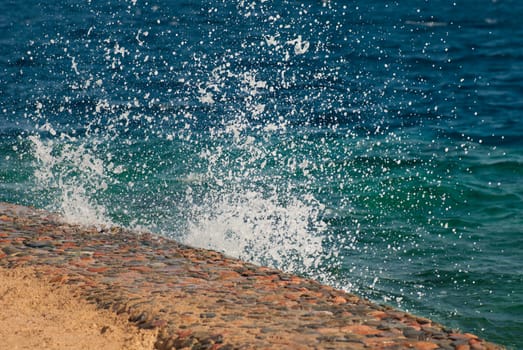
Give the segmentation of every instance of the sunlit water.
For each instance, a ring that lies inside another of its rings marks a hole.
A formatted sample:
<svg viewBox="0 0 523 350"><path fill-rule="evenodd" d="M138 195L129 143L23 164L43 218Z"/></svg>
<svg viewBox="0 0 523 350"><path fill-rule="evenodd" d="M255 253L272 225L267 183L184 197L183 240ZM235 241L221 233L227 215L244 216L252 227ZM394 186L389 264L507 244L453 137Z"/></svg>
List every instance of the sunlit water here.
<svg viewBox="0 0 523 350"><path fill-rule="evenodd" d="M21 2L0 1L0 199L61 212L68 221L81 224L114 224L153 231L196 246L219 250L233 256L304 275L380 302L389 304L516 348L523 347L523 126L523 25L523 4L516 1L349 1L170 1L166 0Z"/></svg>

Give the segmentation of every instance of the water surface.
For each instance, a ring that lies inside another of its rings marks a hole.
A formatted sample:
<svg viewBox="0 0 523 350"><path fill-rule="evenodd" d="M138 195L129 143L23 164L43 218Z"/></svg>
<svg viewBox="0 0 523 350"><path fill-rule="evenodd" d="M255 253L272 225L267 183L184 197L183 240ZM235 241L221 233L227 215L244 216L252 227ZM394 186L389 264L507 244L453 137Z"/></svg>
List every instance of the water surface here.
<svg viewBox="0 0 523 350"><path fill-rule="evenodd" d="M8 0L0 2L0 199L61 212L71 222L121 225L149 230L189 243L310 277L515 348L523 347L523 275L521 271L523 240L523 49L521 45L523 4L516 1L302 1L105 1L16 2Z"/></svg>

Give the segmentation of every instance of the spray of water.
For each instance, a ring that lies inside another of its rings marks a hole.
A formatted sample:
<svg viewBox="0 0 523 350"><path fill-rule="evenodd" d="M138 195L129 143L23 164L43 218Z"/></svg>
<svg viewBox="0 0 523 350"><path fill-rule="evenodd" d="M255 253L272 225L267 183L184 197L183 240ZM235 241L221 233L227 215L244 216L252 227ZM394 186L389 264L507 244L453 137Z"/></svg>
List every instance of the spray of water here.
<svg viewBox="0 0 523 350"><path fill-rule="evenodd" d="M176 9L121 0L110 6L92 3L81 8L93 14L93 23L57 23L30 52L56 73L40 78L54 88L43 89L26 116L35 126L35 132L27 138L34 160L38 196L47 208L60 211L68 221L80 223L114 224L146 229L201 247L212 248L243 259L307 275L349 290L352 286L344 269L357 263L343 261L362 245L379 254L361 232L372 231L393 211L387 205L405 206L405 220L415 227L414 214L421 218L433 207L425 186L405 196L400 184L419 180L427 169L425 159L417 159L415 142L406 142L412 122L394 116L411 107L411 84L390 68L394 62L379 47L384 38L371 38L363 48L364 56L387 61L377 69L358 53L365 36L346 23L351 9L345 5L333 4L255 3L222 1L183 6ZM353 267L350 278L361 278L373 291L380 273L362 269L356 274ZM417 242L399 238L398 247L406 247ZM398 89L409 91L405 98Z"/></svg>
<svg viewBox="0 0 523 350"><path fill-rule="evenodd" d="M93 201L98 192L107 189L107 176L103 161L94 157L91 153L86 151L83 144L75 147L73 139L68 142L64 142L65 134L59 143L48 140L42 140L36 136L30 136L29 139L32 144L36 161L34 174L40 191L53 191L54 200L50 209L61 213L66 222L84 225L109 225L113 224L107 215L105 207Z"/></svg>
<svg viewBox="0 0 523 350"><path fill-rule="evenodd" d="M259 6L242 2L208 7L209 19L196 25L186 22L188 14L184 12L166 23L160 8L121 1L123 6L106 17L93 3L86 7L98 21L86 27L80 36L73 39L69 33L50 32L37 54L51 66L68 67L55 77L65 86L44 93L36 102L36 109L26 116L35 124L36 132L28 138L34 161L36 190L49 209L59 211L67 221L81 224L118 225L144 228L182 240L191 245L219 250L243 259L325 279L329 268L326 263L336 249L327 235L327 225L322 219L325 207L311 188L319 179L313 173L315 142L295 132L309 123L311 115L304 104L296 103L294 93L286 95L304 82L302 67L309 59L306 54L322 55L327 52L320 40L315 47L299 30L313 30L304 21L289 23L268 4ZM243 52L232 52L227 42L219 44L223 34L208 26L211 20L225 11L231 14L231 23L246 20L264 28L257 41L247 35L240 46ZM209 43L190 42L191 30L207 33ZM305 100L324 93L320 90L302 93ZM121 28L118 21L136 20L136 24ZM325 79L334 72L319 72L315 79ZM266 62L269 68L251 66ZM143 26L145 22L153 20L154 26Z"/></svg>

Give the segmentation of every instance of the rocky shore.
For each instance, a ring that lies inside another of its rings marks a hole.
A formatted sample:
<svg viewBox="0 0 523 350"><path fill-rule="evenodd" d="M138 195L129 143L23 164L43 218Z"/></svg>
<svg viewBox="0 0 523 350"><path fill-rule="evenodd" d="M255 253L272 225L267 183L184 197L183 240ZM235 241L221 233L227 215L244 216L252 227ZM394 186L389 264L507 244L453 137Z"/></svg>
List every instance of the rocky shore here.
<svg viewBox="0 0 523 350"><path fill-rule="evenodd" d="M101 230L94 227L86 228L63 223L58 216L39 210L0 202L0 267L11 269L32 268L38 279L55 286L65 285L83 300L123 317L138 329L155 330L154 348L159 350L176 349L407 349L429 350L442 349L469 350L492 350L503 348L470 334L449 329L430 320L376 304L336 289L270 268L257 266L234 259L213 251L192 248L159 236L116 228Z"/></svg>

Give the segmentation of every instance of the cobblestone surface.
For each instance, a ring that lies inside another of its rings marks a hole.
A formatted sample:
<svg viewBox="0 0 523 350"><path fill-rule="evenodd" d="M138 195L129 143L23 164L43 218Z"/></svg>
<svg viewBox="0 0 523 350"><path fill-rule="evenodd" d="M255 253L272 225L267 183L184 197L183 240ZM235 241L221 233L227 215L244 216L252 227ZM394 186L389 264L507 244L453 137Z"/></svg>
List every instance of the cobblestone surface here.
<svg viewBox="0 0 523 350"><path fill-rule="evenodd" d="M71 285L79 295L102 308L124 315L138 327L148 329L159 328L159 335L155 345L156 349L378 349L407 349L430 350L434 349L479 350L503 349L473 335L448 329L425 318L418 317L387 307L377 305L355 296L312 281L269 268L257 266L227 257L214 251L192 248L158 236L115 228L104 230L74 226L62 223L59 217L44 211L4 203L0 203L0 266L11 268L30 265L36 268L40 277L54 283Z"/></svg>

